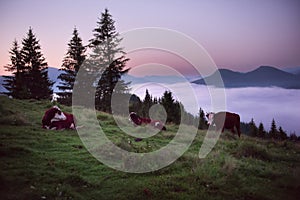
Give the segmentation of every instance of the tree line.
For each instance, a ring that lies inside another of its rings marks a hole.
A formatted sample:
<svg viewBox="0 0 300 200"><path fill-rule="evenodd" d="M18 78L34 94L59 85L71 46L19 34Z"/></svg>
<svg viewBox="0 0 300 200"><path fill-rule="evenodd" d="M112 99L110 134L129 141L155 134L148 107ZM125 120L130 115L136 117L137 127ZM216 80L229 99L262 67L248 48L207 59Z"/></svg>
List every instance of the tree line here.
<svg viewBox="0 0 300 200"><path fill-rule="evenodd" d="M161 105L164 109L156 109L153 117L158 120L165 119L167 123L179 124L183 123L189 125L197 126L198 128L203 130L208 128L207 122L205 118L205 114L202 108L199 109L199 115L195 116L186 111L183 104L174 98L171 91L165 91L162 96L163 97L158 98L154 97L149 93L148 89L146 89L145 96L143 100L139 100L141 99L135 95L131 95L130 101L129 112L136 112L140 116L148 118L152 116L150 116L152 106Z"/></svg>
<svg viewBox="0 0 300 200"><path fill-rule="evenodd" d="M297 133L291 133L289 137L286 132L286 130L285 132L281 126L280 125L278 129L274 118L272 119L271 126L269 131L266 130L262 122L259 123L258 128L257 125L255 123L253 117L249 123L241 122L241 131L245 134L249 136L254 137L265 139L283 140L287 140L288 139L294 141L300 141L300 135L299 137L295 134Z"/></svg>
<svg viewBox="0 0 300 200"><path fill-rule="evenodd" d="M128 92L128 87L129 83L126 83L121 80L121 76L128 72L129 68L125 69L128 59L120 46L121 38L115 27L115 22L107 9L105 9L98 21L96 27L93 31L93 38L89 40L88 44L84 45L77 29L78 28L74 28L71 40L69 41L67 50L60 69L63 72L58 76L59 82L58 88L61 92L57 93L59 103L71 106L73 90L77 74L84 62L91 63L85 65L85 71L91 72L92 76L102 75L96 81L86 87L95 87L96 92L95 97L95 105L97 109L107 112L111 112L110 100L113 92L116 90L114 86L119 82L118 92L123 93ZM21 50L16 39L13 43L13 46L10 51L10 57L11 63L5 66L6 71L12 72L12 76L5 76L4 86L7 90L6 94L14 98L21 99L51 99L53 92L52 87L54 83L48 78L48 65L41 51L41 47L38 40L30 27L26 37L22 41L22 47ZM92 52L87 56L87 50Z"/></svg>

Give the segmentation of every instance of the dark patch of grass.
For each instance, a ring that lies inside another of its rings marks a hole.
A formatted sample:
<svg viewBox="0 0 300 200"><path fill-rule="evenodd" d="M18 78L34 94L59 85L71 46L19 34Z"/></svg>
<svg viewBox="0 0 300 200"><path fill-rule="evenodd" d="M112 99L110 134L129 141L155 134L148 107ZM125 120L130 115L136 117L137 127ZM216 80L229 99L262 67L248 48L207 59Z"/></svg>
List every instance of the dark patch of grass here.
<svg viewBox="0 0 300 200"><path fill-rule="evenodd" d="M15 111L14 110L9 108L5 108L1 103L0 105L0 124L5 125L17 125L15 126L27 125L29 124L28 120L20 113Z"/></svg>
<svg viewBox="0 0 300 200"><path fill-rule="evenodd" d="M234 157L235 156L238 158L242 158L242 157L258 159L265 161L270 161L272 158L270 154L268 153L266 149L258 145L251 143L247 143L249 142L243 143L243 142L238 144L236 151L235 149Z"/></svg>

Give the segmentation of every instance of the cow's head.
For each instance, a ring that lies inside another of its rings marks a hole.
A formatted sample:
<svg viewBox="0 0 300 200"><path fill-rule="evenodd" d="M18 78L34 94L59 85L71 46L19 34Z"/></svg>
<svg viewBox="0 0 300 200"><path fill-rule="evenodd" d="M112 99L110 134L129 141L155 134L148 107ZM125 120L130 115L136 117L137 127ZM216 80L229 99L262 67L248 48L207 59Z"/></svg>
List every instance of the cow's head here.
<svg viewBox="0 0 300 200"><path fill-rule="evenodd" d="M208 113L207 112L206 116L208 120L207 124L210 125L212 125L214 118L214 113L212 112Z"/></svg>
<svg viewBox="0 0 300 200"><path fill-rule="evenodd" d="M54 115L52 119L51 118L51 122L55 121L59 121L66 120L66 116L64 114L60 109L59 107L55 106L53 106L52 109L54 113Z"/></svg>
<svg viewBox="0 0 300 200"><path fill-rule="evenodd" d="M46 111L42 120L43 126L44 128L48 128L52 122L57 121L59 121L66 120L66 116L64 114L60 109L59 107L55 106L53 106L53 107L49 109Z"/></svg>

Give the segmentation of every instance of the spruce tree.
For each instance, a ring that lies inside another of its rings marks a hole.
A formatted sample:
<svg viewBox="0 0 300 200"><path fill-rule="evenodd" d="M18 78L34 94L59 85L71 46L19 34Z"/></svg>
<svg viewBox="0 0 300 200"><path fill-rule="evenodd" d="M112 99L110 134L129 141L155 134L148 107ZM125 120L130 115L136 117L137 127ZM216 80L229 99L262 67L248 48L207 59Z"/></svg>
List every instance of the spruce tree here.
<svg viewBox="0 0 300 200"><path fill-rule="evenodd" d="M269 137L275 139L277 139L277 133L278 133L275 121L273 118L271 125L271 128L269 132Z"/></svg>
<svg viewBox="0 0 300 200"><path fill-rule="evenodd" d="M263 138L266 136L266 132L264 128L264 126L262 122L261 121L258 128L258 132L257 136Z"/></svg>
<svg viewBox="0 0 300 200"><path fill-rule="evenodd" d="M146 92L145 97L143 101L142 111L142 115L143 117L147 117L148 119L149 115L149 110L150 108L153 104L152 96L149 93L148 89L146 89Z"/></svg>
<svg viewBox="0 0 300 200"><path fill-rule="evenodd" d="M63 104L67 105L71 105L72 99L72 93L75 80L77 73L78 72L80 67L83 63L85 59L85 50L86 50L82 43L82 39L79 36L79 34L76 28L74 28L72 38L68 44L68 49L66 55L63 60L63 63L60 70L64 71L58 77L61 81L59 87L58 85L59 90L62 90L63 92L58 93L59 97L58 101Z"/></svg>
<svg viewBox="0 0 300 200"><path fill-rule="evenodd" d="M174 99L171 91L165 91L162 98L161 97L160 105L161 103L164 107L166 111L167 115L167 122L172 122L176 124L180 124L181 116L181 107L179 102Z"/></svg>
<svg viewBox="0 0 300 200"><path fill-rule="evenodd" d="M250 136L255 137L257 136L258 132L258 130L253 118L252 118L249 124L250 128L249 133Z"/></svg>
<svg viewBox="0 0 300 200"><path fill-rule="evenodd" d="M105 9L104 13L101 14L101 18L97 23L97 27L93 30L94 34L94 38L90 40L90 45L89 45L92 49L93 55L92 53L91 58L97 62L95 66L101 71L101 77L98 83L98 86L96 90L95 101L97 109L108 112L111 112L111 107L110 103L113 91L116 85L123 75L130 70L125 68L126 63L129 59L125 57L125 54L120 46L121 39L115 27L114 22L111 15L107 9ZM123 82L123 87L126 91L126 83Z"/></svg>
<svg viewBox="0 0 300 200"><path fill-rule="evenodd" d="M53 82L49 80L48 75L48 68L47 63L41 52L41 48L38 41L33 33L32 28L30 27L26 38L24 38L22 42L23 46L21 53L24 64L24 69L26 73L25 79L23 83L27 89L27 94L26 98L39 99L50 99L53 92L52 88Z"/></svg>
<svg viewBox="0 0 300 200"><path fill-rule="evenodd" d="M286 133L282 128L280 125L278 132L279 130L279 139L284 140L286 140L288 138Z"/></svg>
<svg viewBox="0 0 300 200"><path fill-rule="evenodd" d="M24 81L26 70L25 72L24 65L17 40L14 40L13 45L13 46L10 51L10 56L11 64L8 65L4 67L7 71L12 73L12 76L4 76L5 80L3 85L8 91L8 92L4 94L14 97L13 98L21 99L26 98L27 93L27 89L23 83Z"/></svg>

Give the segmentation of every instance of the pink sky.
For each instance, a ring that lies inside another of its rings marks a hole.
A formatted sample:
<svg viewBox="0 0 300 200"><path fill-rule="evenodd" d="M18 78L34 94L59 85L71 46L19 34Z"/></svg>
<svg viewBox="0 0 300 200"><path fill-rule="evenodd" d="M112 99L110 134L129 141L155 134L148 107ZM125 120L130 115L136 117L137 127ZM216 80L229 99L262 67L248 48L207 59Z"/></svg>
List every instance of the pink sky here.
<svg viewBox="0 0 300 200"><path fill-rule="evenodd" d="M9 63L9 51L15 38L20 43L25 36L30 25L40 42L43 54L49 66L60 67L67 48L67 44L72 36L73 28L76 26L85 44L92 38L92 31L96 26L96 22L105 8L109 9L116 23L117 30L121 32L136 28L149 27L159 27L171 29L181 32L191 37L204 47L219 67L242 71L249 71L261 65L270 65L281 68L300 66L300 0L253 0L249 1L231 0L202 1L196 0L182 1L178 0L152 1L135 0L127 1L110 0L110 1L98 0L80 1L66 0L62 1L58 0L45 1L31 0L7 0L0 2L0 25L1 29L0 40L0 74L5 74L3 66ZM190 73L188 66L182 66L182 70L186 70L186 73ZM174 68L180 68L179 64L170 62ZM137 60L130 63L137 63L142 62Z"/></svg>
<svg viewBox="0 0 300 200"><path fill-rule="evenodd" d="M149 49L144 49L139 51L135 51L128 54L129 59L128 66L132 68L130 73L136 76L157 75L165 74L166 75L179 75L177 74L188 75L199 74L196 69L192 65L192 64L187 61L183 58L179 56L166 51Z"/></svg>

